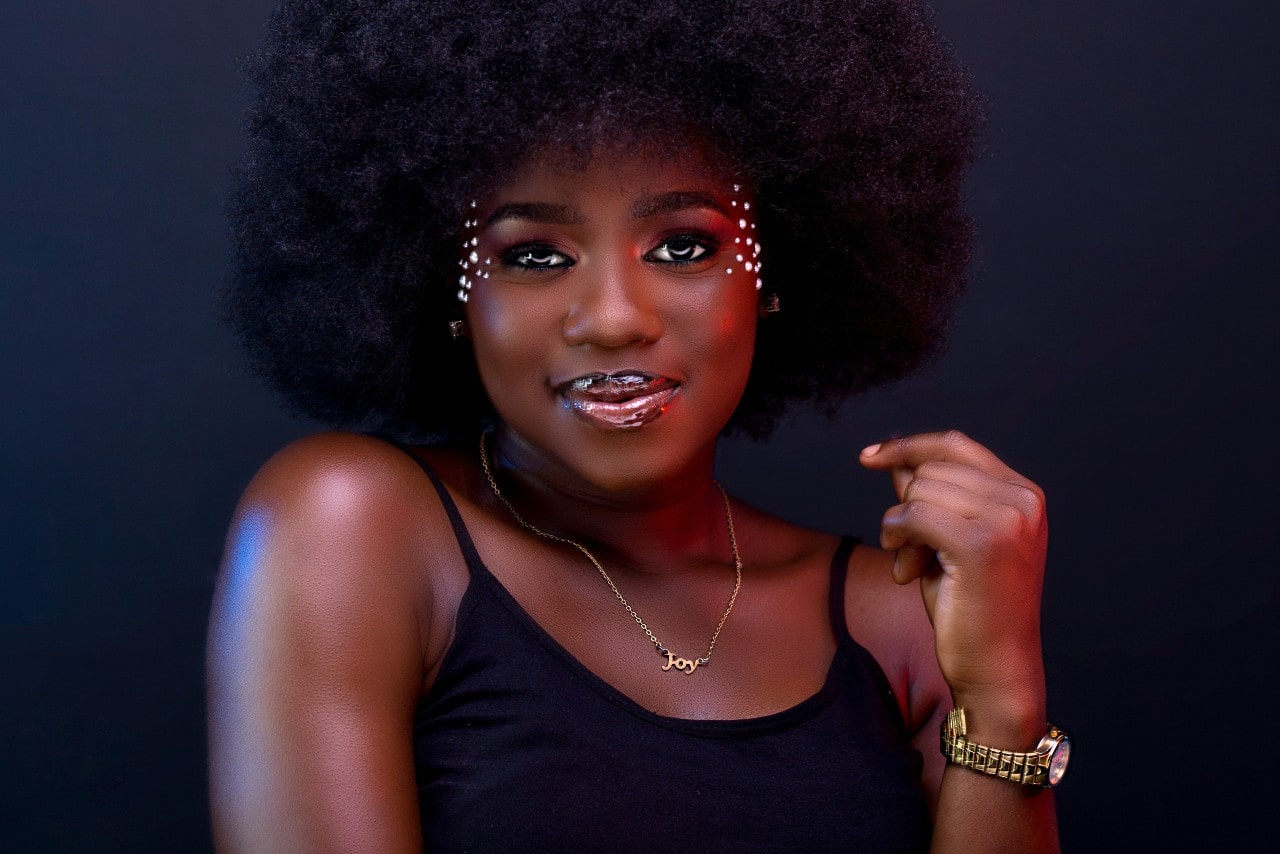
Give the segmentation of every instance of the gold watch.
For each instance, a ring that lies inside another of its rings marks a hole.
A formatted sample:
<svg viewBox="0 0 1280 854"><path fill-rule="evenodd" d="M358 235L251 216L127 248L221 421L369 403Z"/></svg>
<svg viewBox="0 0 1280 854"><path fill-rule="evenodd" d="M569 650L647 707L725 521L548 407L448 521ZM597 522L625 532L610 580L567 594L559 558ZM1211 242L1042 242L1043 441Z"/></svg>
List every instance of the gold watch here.
<svg viewBox="0 0 1280 854"><path fill-rule="evenodd" d="M949 711L941 728L941 751L948 761L991 775L1026 785L1056 787L1064 775L1070 756L1070 742L1065 733L1050 724L1047 732L1032 752L1015 752L973 743L967 740L965 714L961 707Z"/></svg>

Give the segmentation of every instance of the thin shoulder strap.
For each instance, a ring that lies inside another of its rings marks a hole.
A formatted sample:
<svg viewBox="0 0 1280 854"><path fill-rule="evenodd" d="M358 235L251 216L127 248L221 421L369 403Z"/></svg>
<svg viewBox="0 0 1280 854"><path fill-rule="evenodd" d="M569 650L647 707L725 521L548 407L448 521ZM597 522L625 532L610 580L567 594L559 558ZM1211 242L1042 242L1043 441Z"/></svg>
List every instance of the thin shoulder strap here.
<svg viewBox="0 0 1280 854"><path fill-rule="evenodd" d="M845 609L845 590L850 558L853 550L861 541L857 536L843 535L833 556L830 571L829 610L832 630L837 640L851 636L848 630Z"/></svg>
<svg viewBox="0 0 1280 854"><path fill-rule="evenodd" d="M384 441L400 450L417 463L433 485L448 517L456 539L468 568L472 575L484 572L484 566L467 528L455 503L443 482L426 461L405 444L384 435L368 434L375 438Z"/></svg>
<svg viewBox="0 0 1280 854"><path fill-rule="evenodd" d="M840 645L849 644L872 679L883 704L900 737L905 737L906 725L887 676L879 663L852 635L848 628L845 607L845 590L852 550L862 541L857 537L845 535L841 540L832 559L829 604L832 629Z"/></svg>

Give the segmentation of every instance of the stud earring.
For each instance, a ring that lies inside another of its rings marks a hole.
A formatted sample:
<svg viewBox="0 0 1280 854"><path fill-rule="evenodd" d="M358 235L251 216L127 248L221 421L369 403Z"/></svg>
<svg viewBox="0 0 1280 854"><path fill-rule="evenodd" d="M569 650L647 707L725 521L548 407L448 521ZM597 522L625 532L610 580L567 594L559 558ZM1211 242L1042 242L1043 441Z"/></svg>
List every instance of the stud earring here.
<svg viewBox="0 0 1280 854"><path fill-rule="evenodd" d="M448 324L449 331L452 339L456 341L464 336L466 332L465 322L459 319L450 321Z"/></svg>

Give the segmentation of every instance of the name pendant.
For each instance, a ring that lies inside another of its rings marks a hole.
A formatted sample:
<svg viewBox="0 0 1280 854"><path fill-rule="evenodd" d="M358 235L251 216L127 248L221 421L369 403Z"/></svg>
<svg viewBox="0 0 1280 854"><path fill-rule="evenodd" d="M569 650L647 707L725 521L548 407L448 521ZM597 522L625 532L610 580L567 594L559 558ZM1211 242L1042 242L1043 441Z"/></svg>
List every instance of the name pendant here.
<svg viewBox="0 0 1280 854"><path fill-rule="evenodd" d="M683 672L687 675L691 675L697 668L699 664L703 663L701 659L687 659L680 657L676 657L671 651L660 650L660 653L667 656L667 664L660 669L664 671L669 671L673 668Z"/></svg>

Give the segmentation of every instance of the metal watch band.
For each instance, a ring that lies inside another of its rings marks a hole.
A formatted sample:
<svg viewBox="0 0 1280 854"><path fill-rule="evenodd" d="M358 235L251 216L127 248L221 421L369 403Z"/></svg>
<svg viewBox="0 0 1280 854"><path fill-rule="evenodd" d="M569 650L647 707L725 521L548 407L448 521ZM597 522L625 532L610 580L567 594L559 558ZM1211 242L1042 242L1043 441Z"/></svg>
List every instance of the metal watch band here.
<svg viewBox="0 0 1280 854"><path fill-rule="evenodd" d="M970 742L965 736L967 731L963 709L957 708L949 712L941 729L941 752L949 761L983 773L1025 785L1047 786L1050 755L1046 753L1009 751ZM1056 728L1049 726L1050 734L1057 734Z"/></svg>

